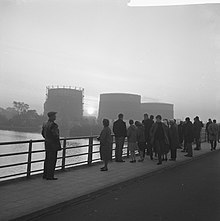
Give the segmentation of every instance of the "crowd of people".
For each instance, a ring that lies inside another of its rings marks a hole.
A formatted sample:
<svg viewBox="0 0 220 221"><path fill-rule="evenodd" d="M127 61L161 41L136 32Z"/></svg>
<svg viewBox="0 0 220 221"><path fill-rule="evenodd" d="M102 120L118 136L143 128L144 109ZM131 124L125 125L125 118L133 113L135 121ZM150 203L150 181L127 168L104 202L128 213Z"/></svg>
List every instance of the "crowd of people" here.
<svg viewBox="0 0 220 221"><path fill-rule="evenodd" d="M123 119L123 114L119 114L117 119L113 124L113 131L115 138L115 162L125 162L122 157L123 149L126 137L131 160L130 163L136 163L136 150L139 153L138 162L143 162L147 154L151 160L158 159L157 165L159 165L168 160L168 154L170 151L170 161L176 161L177 155L177 149L182 149L182 152L186 152L185 157L193 157L193 151L192 144L195 143L195 147L194 150L201 150L201 131L204 125L197 115L194 119L193 123L188 116L183 123L181 120L178 126L175 119L172 120L162 119L161 115L156 115L155 120L153 115L150 116L146 113L142 122L129 119L129 128L126 128L126 124ZM100 151L101 159L104 163L104 167L101 168L101 171L108 171L108 163L112 158L112 137L111 130L109 127L109 120L104 118L103 123L104 127L98 139L100 142ZM215 150L220 137L220 130L219 126L216 122L216 120L209 119L209 121L206 125L206 132L208 141L211 145L211 151Z"/></svg>
<svg viewBox="0 0 220 221"><path fill-rule="evenodd" d="M131 159L130 162L135 164L136 160L136 151L140 152L138 162L143 162L146 156L149 155L151 160L158 159L158 165L162 164L162 162L168 160L168 153L170 152L170 160L175 161L177 157L177 149L181 148L182 152L186 152L186 157L193 157L192 143L195 142L196 146L194 150L201 150L201 132L203 125L198 116L195 116L193 124L187 116L184 121L177 125L175 119L172 120L162 119L161 115L157 115L154 121L154 116L148 117L148 114L144 114L144 118L142 122L138 121L130 120L128 129L123 119L123 114L119 114L117 119L113 124L113 131L115 139L115 162L125 162L122 157L123 153L123 149L126 136ZM55 123L56 117L56 112L48 112L48 121L43 124L42 131L42 135L45 139L45 157L43 179L50 180L57 180L54 174L57 158L57 153L61 148L58 125ZM109 119L103 119L103 129L100 135L97 139L100 141L100 151L101 159L104 163L104 165L101 169L101 171L108 171L108 163L112 158L112 149L113 139L112 132L109 126ZM215 150L220 138L220 128L216 121L210 119L206 125L206 132L208 141L211 146L211 151Z"/></svg>

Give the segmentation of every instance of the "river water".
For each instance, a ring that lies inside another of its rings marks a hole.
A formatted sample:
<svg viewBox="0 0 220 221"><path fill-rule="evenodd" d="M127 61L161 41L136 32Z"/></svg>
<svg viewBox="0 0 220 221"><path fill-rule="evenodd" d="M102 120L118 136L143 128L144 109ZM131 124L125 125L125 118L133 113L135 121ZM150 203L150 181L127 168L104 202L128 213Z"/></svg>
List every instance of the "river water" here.
<svg viewBox="0 0 220 221"><path fill-rule="evenodd" d="M31 133L11 131L0 130L0 142L24 141L33 140L39 140L43 139L40 133ZM0 154L16 153L26 151L28 151L28 143L26 144L1 145L0 146ZM23 155L4 157L0 157L0 166L5 165L24 162L27 162L27 154ZM0 177L5 176L12 174L26 172L27 168L27 165L22 165L13 167L6 168L0 168ZM71 157L66 159L66 164L79 163L83 161L87 161L89 155L79 156ZM68 149L65 156L76 154L88 153L88 147L80 147L82 148ZM71 141L67 141L67 147L71 146L88 145L89 141L88 139L78 139ZM40 143L33 143L32 150L40 150L44 149L44 142ZM32 160L41 160L45 157L44 153L34 153L32 156ZM38 170L43 168L43 161L38 163L33 163L31 170ZM93 159L99 159L99 153L93 153ZM94 146L93 151L99 151L99 146ZM57 166L61 166L61 159L58 159ZM58 157L62 157L62 151L58 151ZM94 143L98 144L98 141L94 139Z"/></svg>

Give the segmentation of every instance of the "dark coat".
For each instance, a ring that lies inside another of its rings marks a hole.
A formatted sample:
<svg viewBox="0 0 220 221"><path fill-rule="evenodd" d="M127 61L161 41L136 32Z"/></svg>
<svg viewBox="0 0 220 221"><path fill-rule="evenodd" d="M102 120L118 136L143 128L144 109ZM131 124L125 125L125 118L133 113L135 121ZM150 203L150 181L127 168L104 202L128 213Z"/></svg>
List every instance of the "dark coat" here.
<svg viewBox="0 0 220 221"><path fill-rule="evenodd" d="M201 121L197 120L193 123L193 130L194 138L200 138L201 130L203 126L203 123Z"/></svg>
<svg viewBox="0 0 220 221"><path fill-rule="evenodd" d="M119 119L113 123L113 132L115 135L115 137L126 137L127 135L126 123L121 119Z"/></svg>
<svg viewBox="0 0 220 221"><path fill-rule="evenodd" d="M127 131L127 136L128 142L132 143L136 143L137 141L137 128L133 125L129 126L129 127Z"/></svg>
<svg viewBox="0 0 220 221"><path fill-rule="evenodd" d="M183 127L184 137L184 141L187 143L192 143L194 141L193 130L193 125L191 121L184 123Z"/></svg>
<svg viewBox="0 0 220 221"><path fill-rule="evenodd" d="M154 144L155 138L155 134L157 130L158 126L158 123L156 122L152 125L150 133L151 140L151 144ZM169 145L168 131L167 126L163 123L162 122L162 126L164 133L165 141L164 139L165 143L165 144Z"/></svg>
<svg viewBox="0 0 220 221"><path fill-rule="evenodd" d="M60 142L59 133L58 125L55 122L48 120L48 122L44 123L43 128L42 126L42 131L41 133L42 135L45 139L45 150L48 151L56 151L61 150L61 146Z"/></svg>
<svg viewBox="0 0 220 221"><path fill-rule="evenodd" d="M112 130L108 127L104 127L102 131L101 132L100 137L97 139L100 140L100 152L101 160L106 161L111 159L112 140L111 131Z"/></svg>
<svg viewBox="0 0 220 221"><path fill-rule="evenodd" d="M177 149L179 146L179 139L178 130L178 126L176 124L172 124L169 129L170 146L170 149L173 150Z"/></svg>
<svg viewBox="0 0 220 221"><path fill-rule="evenodd" d="M150 130L154 122L152 119L145 119L147 120L143 120L144 130L145 128L145 141L148 142L150 141Z"/></svg>

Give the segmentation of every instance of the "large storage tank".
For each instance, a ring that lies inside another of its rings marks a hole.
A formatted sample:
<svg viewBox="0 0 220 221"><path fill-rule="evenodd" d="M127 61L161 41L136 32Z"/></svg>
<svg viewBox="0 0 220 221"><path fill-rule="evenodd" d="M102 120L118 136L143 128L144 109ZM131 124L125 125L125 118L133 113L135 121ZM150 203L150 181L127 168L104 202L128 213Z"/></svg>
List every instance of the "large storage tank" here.
<svg viewBox="0 0 220 221"><path fill-rule="evenodd" d="M83 113L83 91L85 91L81 88L65 87L58 87L58 85L55 89L55 87L47 87L47 94L46 101L44 105L44 112L45 116L49 111L54 111L58 112L57 117L57 119L61 124L66 126L67 128L73 124L80 121L82 119Z"/></svg>
<svg viewBox="0 0 220 221"><path fill-rule="evenodd" d="M173 104L165 103L141 103L141 112L143 116L146 113L148 113L148 115L154 115L155 118L156 116L157 115L161 115L163 119L174 119L174 106Z"/></svg>
<svg viewBox="0 0 220 221"><path fill-rule="evenodd" d="M111 121L117 119L119 113L123 113L124 115L124 119L127 120L132 119L136 120L140 120L141 118L141 111L140 107L141 101L141 95L122 93L106 93L100 95L98 120L102 120L103 118L107 118L111 120Z"/></svg>

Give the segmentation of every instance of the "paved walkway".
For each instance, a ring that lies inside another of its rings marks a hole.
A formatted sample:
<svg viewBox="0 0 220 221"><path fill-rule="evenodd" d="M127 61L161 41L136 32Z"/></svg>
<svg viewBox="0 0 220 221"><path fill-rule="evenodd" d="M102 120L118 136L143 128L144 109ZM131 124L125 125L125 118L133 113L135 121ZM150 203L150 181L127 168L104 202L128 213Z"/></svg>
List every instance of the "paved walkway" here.
<svg viewBox="0 0 220 221"><path fill-rule="evenodd" d="M58 180L52 181L43 180L40 176L35 177L28 180L16 181L12 183L6 184L0 186L0 221L15 219L25 215L32 214L32 217L43 213L50 210L49 208L55 208L61 205L63 205L68 201L72 203L77 202L88 197L88 195L93 193L123 182L145 175L160 171L184 163L188 162L210 152L210 144L204 143L202 145L202 150L198 151L194 151L194 158L188 158L183 155L186 153L181 153L179 149L176 162L169 161L165 162L161 165L156 165L157 161L156 160L152 161L148 158L142 163L138 162L133 164L132 165L127 158L125 163L117 163L113 162L109 164L109 171L105 172L99 171L100 165L97 164L90 167L86 167L79 169L74 169L63 172L57 174ZM27 220L30 216L24 217L20 220Z"/></svg>

